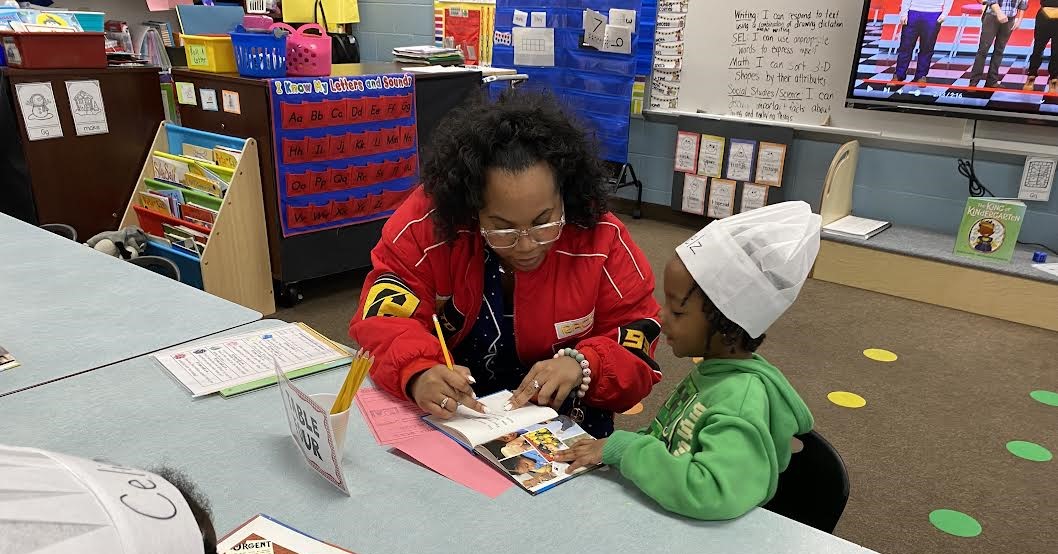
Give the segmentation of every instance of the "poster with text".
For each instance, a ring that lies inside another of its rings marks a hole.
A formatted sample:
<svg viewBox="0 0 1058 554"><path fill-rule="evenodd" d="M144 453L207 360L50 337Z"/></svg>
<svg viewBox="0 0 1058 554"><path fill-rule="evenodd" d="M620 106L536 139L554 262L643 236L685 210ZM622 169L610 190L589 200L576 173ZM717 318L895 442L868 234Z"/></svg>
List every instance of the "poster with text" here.
<svg viewBox="0 0 1058 554"><path fill-rule="evenodd" d="M419 169L414 77L407 73L348 77L318 77L271 79L269 84L273 114L277 188L283 237L362 223L388 217L418 183Z"/></svg>

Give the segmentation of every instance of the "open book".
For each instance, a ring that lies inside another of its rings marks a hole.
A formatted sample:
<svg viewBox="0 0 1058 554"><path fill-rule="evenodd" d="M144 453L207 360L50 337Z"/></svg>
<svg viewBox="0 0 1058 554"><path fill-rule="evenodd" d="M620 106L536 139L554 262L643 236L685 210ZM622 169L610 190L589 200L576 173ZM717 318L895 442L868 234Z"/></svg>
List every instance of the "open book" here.
<svg viewBox="0 0 1058 554"><path fill-rule="evenodd" d="M508 412L502 407L512 395L510 391L504 390L478 400L490 409L491 414L483 415L462 406L458 406L456 415L450 421L428 416L423 419L495 466L531 494L538 494L592 468L583 468L570 475L565 474L568 464L554 461L556 452L569 448L581 440L594 438L568 417L559 415L552 408L530 405Z"/></svg>

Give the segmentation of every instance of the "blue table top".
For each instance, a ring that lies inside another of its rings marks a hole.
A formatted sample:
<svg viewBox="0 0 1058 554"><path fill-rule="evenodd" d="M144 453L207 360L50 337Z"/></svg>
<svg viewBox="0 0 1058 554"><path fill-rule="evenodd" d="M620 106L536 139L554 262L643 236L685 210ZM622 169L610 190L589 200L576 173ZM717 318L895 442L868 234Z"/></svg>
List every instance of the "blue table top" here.
<svg viewBox="0 0 1058 554"><path fill-rule="evenodd" d="M231 398L212 396L195 400L150 357L140 357L0 399L0 421L4 422L3 442L38 447L140 467L173 466L186 472L212 503L215 526L221 535L258 513L265 513L314 536L364 554L423 552L493 552L538 554L546 551L613 552L865 553L871 551L759 508L732 522L697 522L668 514L619 478L616 471L596 471L533 498L515 486L493 500L449 480L376 443L356 409L351 413L343 466L352 496L347 498L308 468L292 440L276 386ZM344 377L344 368L299 379L294 383L309 394L337 391ZM228 333L243 332L277 323L267 319Z"/></svg>
<svg viewBox="0 0 1058 554"><path fill-rule="evenodd" d="M0 213L0 308L0 346L8 349L21 366L0 373L0 396L196 339L260 319L259 313L112 257Z"/></svg>

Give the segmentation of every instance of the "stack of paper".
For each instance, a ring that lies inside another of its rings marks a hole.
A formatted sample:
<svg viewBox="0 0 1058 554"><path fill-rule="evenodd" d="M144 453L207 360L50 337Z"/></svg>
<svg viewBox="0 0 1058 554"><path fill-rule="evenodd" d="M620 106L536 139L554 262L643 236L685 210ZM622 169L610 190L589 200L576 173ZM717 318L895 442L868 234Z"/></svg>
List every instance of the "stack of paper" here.
<svg viewBox="0 0 1058 554"><path fill-rule="evenodd" d="M454 65L461 64L465 61L460 50L455 48L448 48L426 45L428 46L397 47L392 50L395 63L404 63L420 65Z"/></svg>
<svg viewBox="0 0 1058 554"><path fill-rule="evenodd" d="M826 234L851 238L857 238L862 240L866 240L880 233L891 226L890 222L873 220L850 215L826 225L822 229L823 233Z"/></svg>

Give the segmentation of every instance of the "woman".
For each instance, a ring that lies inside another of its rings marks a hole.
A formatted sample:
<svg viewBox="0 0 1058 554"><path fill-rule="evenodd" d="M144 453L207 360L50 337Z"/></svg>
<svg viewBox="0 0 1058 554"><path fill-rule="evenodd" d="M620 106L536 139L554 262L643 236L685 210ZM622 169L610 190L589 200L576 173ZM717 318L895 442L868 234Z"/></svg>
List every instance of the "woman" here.
<svg viewBox="0 0 1058 554"><path fill-rule="evenodd" d="M513 409L530 401L550 406L580 421L583 428L599 438L613 431L613 413L628 410L647 395L662 375L652 357L660 331L652 268L619 220L606 211L607 192L603 170L582 130L569 120L547 96L509 93L495 103L457 109L437 130L423 167L423 187L412 194L385 225L382 238L372 252L373 268L366 279L359 308L351 323L349 336L376 355L371 378L391 394L412 399L423 409L444 419L452 416L459 404L484 412L475 397L506 389L516 391L508 406ZM431 320L437 314L457 367L448 369Z"/></svg>
<svg viewBox="0 0 1058 554"><path fill-rule="evenodd" d="M1055 54L1058 49L1058 0L1041 0L1041 6L1036 16L1034 30L1034 44L1026 74L1026 81L1022 89L1029 91L1033 90L1043 62L1043 54L1049 41L1051 46L1051 57L1048 67L1049 79L1045 92L1052 94L1058 94L1058 67L1055 63Z"/></svg>

